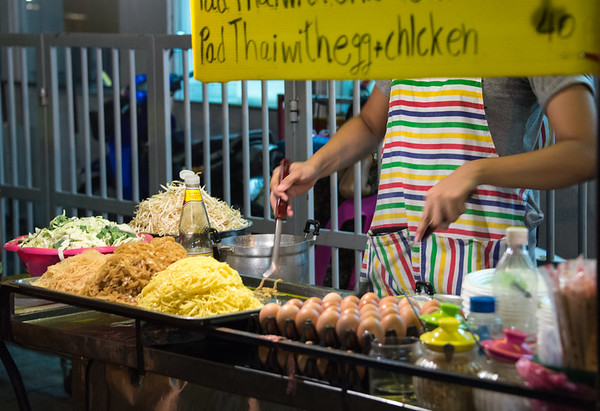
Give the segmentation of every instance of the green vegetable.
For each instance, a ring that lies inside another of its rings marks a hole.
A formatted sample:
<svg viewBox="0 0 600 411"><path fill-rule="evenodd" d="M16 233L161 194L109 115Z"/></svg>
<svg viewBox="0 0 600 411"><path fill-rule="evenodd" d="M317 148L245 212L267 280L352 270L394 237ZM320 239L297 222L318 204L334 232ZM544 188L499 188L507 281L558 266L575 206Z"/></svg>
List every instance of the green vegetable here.
<svg viewBox="0 0 600 411"><path fill-rule="evenodd" d="M66 217L63 210L63 214L57 216L50 222L47 228L40 229L36 228L34 233L20 240L19 244L23 247L29 247L52 248L58 249L61 256L63 250L67 249L112 246L117 246L124 243L143 240L127 225L115 223L98 216L96 217Z"/></svg>

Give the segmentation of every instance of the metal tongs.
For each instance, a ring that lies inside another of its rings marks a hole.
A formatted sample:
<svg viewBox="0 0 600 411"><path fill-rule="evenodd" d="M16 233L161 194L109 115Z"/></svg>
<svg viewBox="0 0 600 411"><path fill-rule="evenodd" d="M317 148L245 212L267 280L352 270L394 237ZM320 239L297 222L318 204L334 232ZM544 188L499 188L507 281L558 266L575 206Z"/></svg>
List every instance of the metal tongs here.
<svg viewBox="0 0 600 411"><path fill-rule="evenodd" d="M278 262L280 244L281 240L282 222L286 219L287 207L287 202L278 197L274 213L275 221L276 222L271 263L270 267L263 273L263 277L267 278L279 271ZM288 159L285 158L281 160L280 165L279 182L281 183L284 178L289 174L289 167L290 163Z"/></svg>

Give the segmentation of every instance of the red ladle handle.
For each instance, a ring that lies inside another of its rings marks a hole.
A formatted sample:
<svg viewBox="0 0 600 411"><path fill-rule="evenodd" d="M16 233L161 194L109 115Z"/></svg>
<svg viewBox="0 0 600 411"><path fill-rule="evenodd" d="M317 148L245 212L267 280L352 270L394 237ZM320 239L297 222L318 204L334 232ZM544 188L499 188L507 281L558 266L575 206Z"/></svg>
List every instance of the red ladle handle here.
<svg viewBox="0 0 600 411"><path fill-rule="evenodd" d="M276 211L275 215L275 219L286 220L287 208L288 203L278 198L277 201ZM280 164L279 183L281 183L284 178L289 174L289 170L290 162L287 158L281 160Z"/></svg>

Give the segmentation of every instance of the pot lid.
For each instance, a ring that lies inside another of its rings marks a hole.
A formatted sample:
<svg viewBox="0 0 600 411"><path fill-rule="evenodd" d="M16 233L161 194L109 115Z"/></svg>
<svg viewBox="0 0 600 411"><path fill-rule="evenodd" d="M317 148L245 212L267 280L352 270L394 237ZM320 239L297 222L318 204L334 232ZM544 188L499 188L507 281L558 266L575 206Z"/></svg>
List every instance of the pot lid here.
<svg viewBox="0 0 600 411"><path fill-rule="evenodd" d="M530 346L525 341L528 334L522 331L513 329L504 329L504 337L493 340L486 340L481 343L488 355L494 359L506 362L515 362L524 356L532 356L533 352Z"/></svg>
<svg viewBox="0 0 600 411"><path fill-rule="evenodd" d="M454 346L454 351L468 351L474 348L476 344L473 335L469 332L459 328L459 322L457 318L450 317L438 319L439 327L434 330L421 335L421 341L429 347L437 351L443 350L443 347L448 344Z"/></svg>

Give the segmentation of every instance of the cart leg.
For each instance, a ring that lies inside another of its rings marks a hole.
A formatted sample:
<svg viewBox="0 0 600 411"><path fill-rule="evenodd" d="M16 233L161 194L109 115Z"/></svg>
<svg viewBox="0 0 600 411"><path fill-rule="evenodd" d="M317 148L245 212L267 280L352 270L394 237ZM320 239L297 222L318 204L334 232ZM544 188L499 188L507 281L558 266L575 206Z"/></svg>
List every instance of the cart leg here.
<svg viewBox="0 0 600 411"><path fill-rule="evenodd" d="M29 411L31 410L24 384L20 373L4 341L0 341L0 357L9 377L15 393L20 411Z"/></svg>

